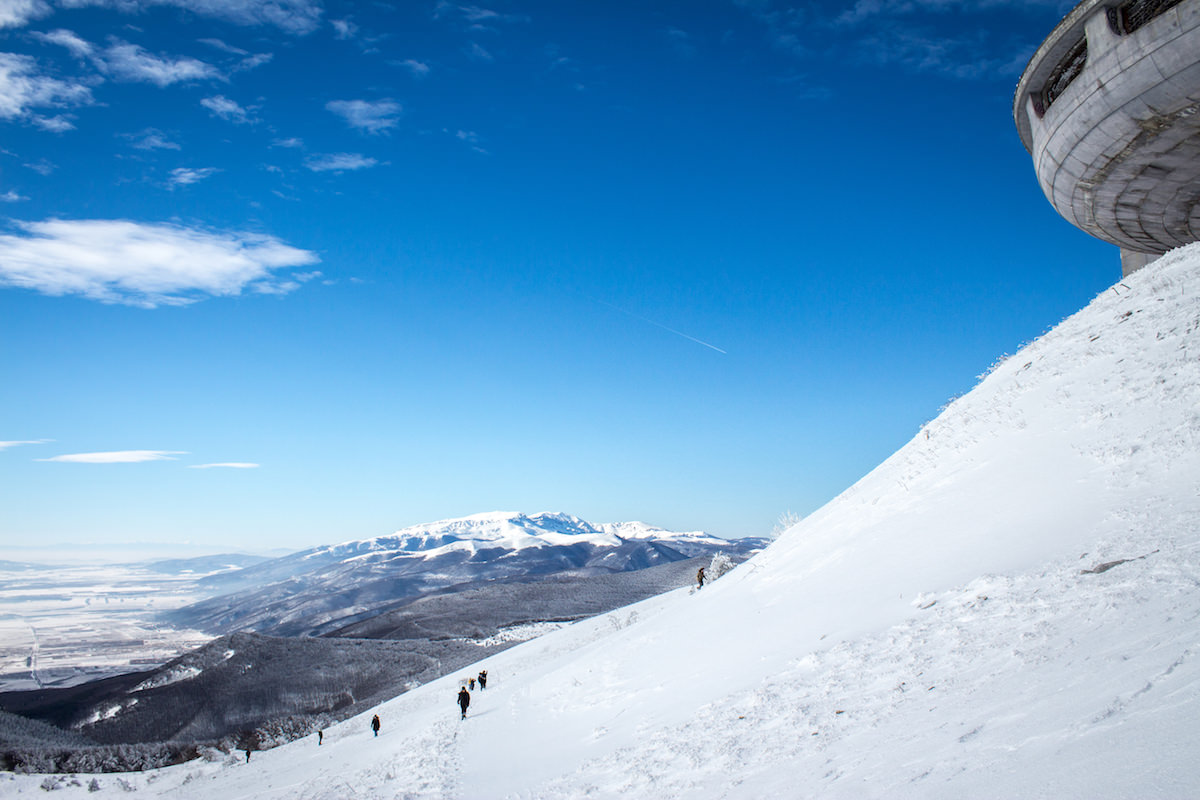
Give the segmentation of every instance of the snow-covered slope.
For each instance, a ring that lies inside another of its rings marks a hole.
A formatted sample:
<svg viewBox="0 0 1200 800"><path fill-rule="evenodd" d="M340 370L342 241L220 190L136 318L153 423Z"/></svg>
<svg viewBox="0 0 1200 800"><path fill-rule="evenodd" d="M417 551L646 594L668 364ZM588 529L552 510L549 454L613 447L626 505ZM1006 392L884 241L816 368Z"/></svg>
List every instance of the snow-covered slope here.
<svg viewBox="0 0 1200 800"><path fill-rule="evenodd" d="M894 456L756 557L693 595L684 589L562 629L488 659L489 689L475 693L468 719L459 722L453 677L428 684L378 707L384 730L373 739L365 715L328 730L322 747L309 739L255 755L252 763L195 763L123 779L140 796L281 798L400 797L424 798L1189 797L1200 788L1200 418L1200 248L1199 244L1170 254L1107 291L1081 312L1000 365L971 393L956 401ZM0 780L0 795L40 792L41 777ZM84 797L86 780L58 795Z"/></svg>

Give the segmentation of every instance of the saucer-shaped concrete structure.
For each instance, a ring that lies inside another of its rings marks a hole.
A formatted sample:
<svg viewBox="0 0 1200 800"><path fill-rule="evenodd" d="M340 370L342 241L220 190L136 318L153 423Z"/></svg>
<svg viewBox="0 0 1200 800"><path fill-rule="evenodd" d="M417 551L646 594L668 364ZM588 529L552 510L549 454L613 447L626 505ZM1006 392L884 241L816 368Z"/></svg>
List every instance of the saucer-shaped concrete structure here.
<svg viewBox="0 0 1200 800"><path fill-rule="evenodd" d="M1170 249L1200 240L1200 0L1084 0L1065 17L1038 49L1022 75L1014 99L1014 118L1022 141L1033 158L1040 186L1056 210L1076 227L1120 247L1126 274Z"/></svg>

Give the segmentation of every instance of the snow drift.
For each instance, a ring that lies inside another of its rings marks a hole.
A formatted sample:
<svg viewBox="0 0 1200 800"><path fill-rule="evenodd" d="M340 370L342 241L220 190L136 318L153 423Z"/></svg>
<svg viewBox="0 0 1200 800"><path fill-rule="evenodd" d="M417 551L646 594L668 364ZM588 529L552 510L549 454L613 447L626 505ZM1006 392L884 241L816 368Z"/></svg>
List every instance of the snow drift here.
<svg viewBox="0 0 1200 800"><path fill-rule="evenodd" d="M385 729L373 740L363 717L327 730L322 748L309 739L256 755L252 764L192 764L125 779L136 792L175 797L689 797L1176 797L1194 795L1200 783L1200 660L1200 244L1167 255L1095 299L1088 307L1002 363L892 457L759 555L697 593L680 590L546 635L479 663L492 679L459 723L453 677L434 682L378 707ZM0 781L0 795L38 791L40 777Z"/></svg>

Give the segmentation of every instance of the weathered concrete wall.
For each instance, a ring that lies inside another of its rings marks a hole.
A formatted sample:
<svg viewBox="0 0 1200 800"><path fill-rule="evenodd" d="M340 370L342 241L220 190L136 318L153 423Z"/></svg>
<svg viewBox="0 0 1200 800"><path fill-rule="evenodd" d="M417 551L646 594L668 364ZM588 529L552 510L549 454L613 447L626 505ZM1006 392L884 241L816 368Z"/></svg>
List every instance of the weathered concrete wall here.
<svg viewBox="0 0 1200 800"><path fill-rule="evenodd" d="M1113 31L1124 27L1116 3L1086 0L1074 8L1038 50L1021 79L1014 102L1014 116L1021 138L1033 157L1038 180L1054 208L1076 226L1123 249L1122 263L1135 264L1137 253L1156 255L1200 239L1200 0L1184 0L1127 34ZM1077 57L1065 73L1078 75L1064 80L1062 65L1072 54ZM1081 41L1086 39L1086 58L1079 60Z"/></svg>

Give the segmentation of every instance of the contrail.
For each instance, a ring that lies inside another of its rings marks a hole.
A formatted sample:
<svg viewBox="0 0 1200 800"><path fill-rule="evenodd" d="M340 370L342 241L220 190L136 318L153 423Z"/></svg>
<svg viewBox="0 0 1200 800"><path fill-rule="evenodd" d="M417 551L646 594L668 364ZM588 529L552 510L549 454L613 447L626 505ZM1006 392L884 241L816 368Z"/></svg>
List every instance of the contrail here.
<svg viewBox="0 0 1200 800"><path fill-rule="evenodd" d="M649 324L653 325L664 330L715 351L727 355L727 351L723 349L687 334L674 329L655 321L616 306L602 300L594 300L605 306Z"/></svg>

